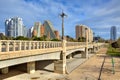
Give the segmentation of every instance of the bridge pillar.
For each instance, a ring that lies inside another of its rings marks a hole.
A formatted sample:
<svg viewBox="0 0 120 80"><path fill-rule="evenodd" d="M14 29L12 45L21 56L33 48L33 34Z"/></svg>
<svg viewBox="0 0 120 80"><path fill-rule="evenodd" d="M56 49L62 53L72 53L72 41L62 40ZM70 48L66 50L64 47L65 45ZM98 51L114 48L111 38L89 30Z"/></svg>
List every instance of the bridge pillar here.
<svg viewBox="0 0 120 80"><path fill-rule="evenodd" d="M27 72L30 73L30 74L35 72L35 62L28 62L27 65Z"/></svg>
<svg viewBox="0 0 120 80"><path fill-rule="evenodd" d="M2 74L7 74L8 72L8 67L4 67L6 68L2 68L1 71Z"/></svg>
<svg viewBox="0 0 120 80"><path fill-rule="evenodd" d="M85 52L82 52L81 57L84 58L88 58L88 48L85 48Z"/></svg>
<svg viewBox="0 0 120 80"><path fill-rule="evenodd" d="M95 52L93 47L91 50L91 53L94 53Z"/></svg>
<svg viewBox="0 0 120 80"><path fill-rule="evenodd" d="M68 59L72 59L72 54L70 54L69 56L68 54Z"/></svg>
<svg viewBox="0 0 120 80"><path fill-rule="evenodd" d="M61 57L62 55L62 60L56 61L54 63L54 72L57 73L65 74L66 72L66 40L63 40L62 45L63 51L62 49L62 53Z"/></svg>

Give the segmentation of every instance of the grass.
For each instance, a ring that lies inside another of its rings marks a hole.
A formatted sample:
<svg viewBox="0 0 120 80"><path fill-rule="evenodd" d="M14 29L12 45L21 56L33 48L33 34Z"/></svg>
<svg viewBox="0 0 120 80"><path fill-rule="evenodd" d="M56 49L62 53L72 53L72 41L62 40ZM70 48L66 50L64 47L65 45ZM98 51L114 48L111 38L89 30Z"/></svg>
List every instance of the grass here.
<svg viewBox="0 0 120 80"><path fill-rule="evenodd" d="M120 49L111 47L110 45L108 48L107 54L111 56L118 57L120 57Z"/></svg>

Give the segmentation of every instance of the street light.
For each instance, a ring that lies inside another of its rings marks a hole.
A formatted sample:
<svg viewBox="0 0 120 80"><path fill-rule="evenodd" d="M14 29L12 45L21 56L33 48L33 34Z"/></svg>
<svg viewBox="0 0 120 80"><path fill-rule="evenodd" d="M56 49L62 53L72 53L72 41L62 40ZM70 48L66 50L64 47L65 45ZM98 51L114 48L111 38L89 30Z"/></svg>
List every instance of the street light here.
<svg viewBox="0 0 120 80"><path fill-rule="evenodd" d="M85 28L86 40L86 50L85 48L86 52L86 58L90 58L88 56L88 28Z"/></svg>
<svg viewBox="0 0 120 80"><path fill-rule="evenodd" d="M64 17L67 16L62 10L62 13L60 15L62 19L62 40L64 40Z"/></svg>

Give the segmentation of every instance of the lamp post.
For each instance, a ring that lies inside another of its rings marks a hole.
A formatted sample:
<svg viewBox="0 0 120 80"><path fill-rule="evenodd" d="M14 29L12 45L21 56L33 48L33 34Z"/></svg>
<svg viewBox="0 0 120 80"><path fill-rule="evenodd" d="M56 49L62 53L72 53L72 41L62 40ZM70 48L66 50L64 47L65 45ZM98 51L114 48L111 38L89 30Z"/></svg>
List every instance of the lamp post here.
<svg viewBox="0 0 120 80"><path fill-rule="evenodd" d="M89 29L85 28L86 38L86 50L85 48L86 52L86 58L88 58L88 30Z"/></svg>
<svg viewBox="0 0 120 80"><path fill-rule="evenodd" d="M67 16L62 10L62 13L60 15L62 19L62 40L64 40L64 17Z"/></svg>
<svg viewBox="0 0 120 80"><path fill-rule="evenodd" d="M64 37L64 17L67 16L62 10L62 14L60 14L60 15L62 19L62 49L63 47L62 54L62 58L61 56L62 64L62 73L65 74L66 72L66 41Z"/></svg>

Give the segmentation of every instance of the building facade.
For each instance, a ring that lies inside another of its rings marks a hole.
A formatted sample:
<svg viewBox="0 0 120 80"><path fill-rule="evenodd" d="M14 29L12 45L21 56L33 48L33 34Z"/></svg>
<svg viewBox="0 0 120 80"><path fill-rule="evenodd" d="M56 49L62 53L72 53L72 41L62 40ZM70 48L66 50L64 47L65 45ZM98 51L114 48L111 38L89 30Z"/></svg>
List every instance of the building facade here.
<svg viewBox="0 0 120 80"><path fill-rule="evenodd" d="M58 31L53 29L53 26L51 22L47 20L46 22L45 20L43 24L42 24L39 22L35 22L34 27L30 28L28 33L29 37L41 37L46 36L48 40L53 39L59 39L59 32ZM31 34L33 35L30 35Z"/></svg>
<svg viewBox="0 0 120 80"><path fill-rule="evenodd" d="M82 37L83 38L87 39L86 38L86 28L88 32L88 42L92 42L93 40L93 31L88 27L84 25L77 25L76 28L76 38L77 40Z"/></svg>
<svg viewBox="0 0 120 80"><path fill-rule="evenodd" d="M40 33L41 29L40 31L41 27L41 23L39 22L35 22L33 30L33 36L40 37L41 37L41 31Z"/></svg>
<svg viewBox="0 0 120 80"><path fill-rule="evenodd" d="M114 41L117 39L117 33L116 26L112 26L110 30L110 38L113 42Z"/></svg>
<svg viewBox="0 0 120 80"><path fill-rule="evenodd" d="M33 35L32 36L33 30L34 27L30 27L32 28L28 29L27 37L31 38Z"/></svg>
<svg viewBox="0 0 120 80"><path fill-rule="evenodd" d="M58 38L59 39L58 37L59 33L57 32L55 32L54 28L53 30L53 26L51 22L47 20L47 21L44 22L44 35L46 35L48 39L54 39ZM57 34L57 35L56 36L56 34Z"/></svg>
<svg viewBox="0 0 120 80"><path fill-rule="evenodd" d="M27 33L26 28L23 24L22 18L18 17L12 17L14 18L7 19L5 22L5 35L11 37L24 36L26 37L27 35L26 31Z"/></svg>

